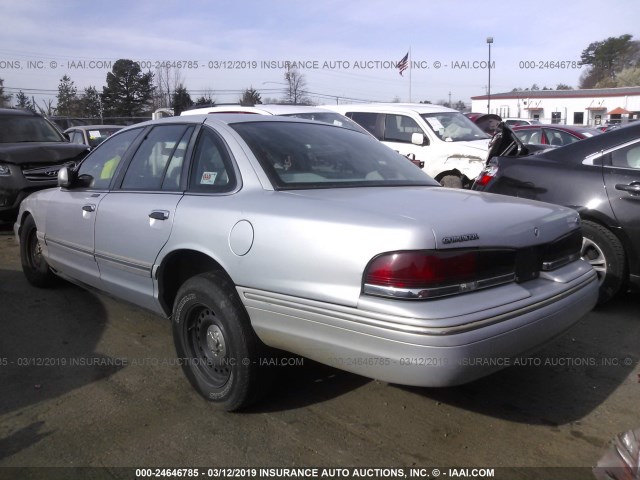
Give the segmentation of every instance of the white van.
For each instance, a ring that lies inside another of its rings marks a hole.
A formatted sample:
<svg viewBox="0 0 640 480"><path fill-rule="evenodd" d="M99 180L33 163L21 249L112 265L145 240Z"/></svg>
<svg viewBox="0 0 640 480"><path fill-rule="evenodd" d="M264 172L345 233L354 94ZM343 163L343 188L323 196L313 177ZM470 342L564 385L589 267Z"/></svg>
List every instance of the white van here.
<svg viewBox="0 0 640 480"><path fill-rule="evenodd" d="M426 104L376 103L378 104L326 105L322 107L342 114L358 123L385 144L413 160L424 161L424 170L431 176L445 186L456 187L469 187L485 165L488 150L489 136L463 114L456 110L437 105Z"/></svg>

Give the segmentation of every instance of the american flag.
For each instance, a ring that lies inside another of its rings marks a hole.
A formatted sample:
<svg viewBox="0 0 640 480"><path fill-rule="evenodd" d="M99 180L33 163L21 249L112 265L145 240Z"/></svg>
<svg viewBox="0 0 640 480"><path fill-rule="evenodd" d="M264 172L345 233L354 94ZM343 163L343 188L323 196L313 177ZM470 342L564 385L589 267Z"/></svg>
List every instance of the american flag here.
<svg viewBox="0 0 640 480"><path fill-rule="evenodd" d="M403 72L409 67L408 58L409 54L407 51L407 54L398 62L397 66L399 70L400 75L403 76Z"/></svg>

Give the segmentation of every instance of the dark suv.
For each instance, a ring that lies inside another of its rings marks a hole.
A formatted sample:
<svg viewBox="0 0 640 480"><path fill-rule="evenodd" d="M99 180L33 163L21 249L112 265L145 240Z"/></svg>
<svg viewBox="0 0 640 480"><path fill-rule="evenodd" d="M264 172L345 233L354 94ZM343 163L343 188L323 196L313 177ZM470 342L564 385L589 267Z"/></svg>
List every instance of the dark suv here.
<svg viewBox="0 0 640 480"><path fill-rule="evenodd" d="M88 150L86 146L71 144L51 123L41 116L26 110L0 108L0 220L9 221L14 219L21 201L31 192L42 189L57 186L57 170L63 165L77 162L85 156Z"/></svg>

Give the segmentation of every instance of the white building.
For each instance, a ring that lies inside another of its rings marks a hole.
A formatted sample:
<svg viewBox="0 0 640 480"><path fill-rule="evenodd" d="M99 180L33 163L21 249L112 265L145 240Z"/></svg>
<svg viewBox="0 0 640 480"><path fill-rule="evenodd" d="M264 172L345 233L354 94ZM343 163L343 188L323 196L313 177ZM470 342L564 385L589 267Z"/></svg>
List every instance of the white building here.
<svg viewBox="0 0 640 480"><path fill-rule="evenodd" d="M498 115L503 118L521 118L536 119L543 123L554 123L596 126L607 123L624 123L634 119L640 118L640 86L634 87L610 88L575 90L554 90L520 91L504 93L490 94L490 98L486 95L472 97L472 112L487 112L487 106L490 101L490 112Z"/></svg>

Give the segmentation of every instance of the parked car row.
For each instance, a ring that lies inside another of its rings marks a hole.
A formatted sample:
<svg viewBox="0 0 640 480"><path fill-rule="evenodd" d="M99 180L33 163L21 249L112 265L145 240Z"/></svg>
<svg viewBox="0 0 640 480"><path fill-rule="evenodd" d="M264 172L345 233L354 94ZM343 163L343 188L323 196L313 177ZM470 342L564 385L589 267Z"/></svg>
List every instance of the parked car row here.
<svg viewBox="0 0 640 480"><path fill-rule="evenodd" d="M32 192L57 185L57 172L62 165L72 165L81 160L87 153L87 145L71 144L55 126L43 117L27 110L1 108L0 113L0 220L14 220L21 201Z"/></svg>
<svg viewBox="0 0 640 480"><path fill-rule="evenodd" d="M552 124L548 125L544 124L539 124L535 125L525 125L513 126L512 129L520 140L525 144L536 144L554 146L560 146L567 145L586 138L601 134L602 131L594 128L566 125Z"/></svg>
<svg viewBox="0 0 640 480"><path fill-rule="evenodd" d="M580 256L582 241L579 215L574 209L505 196L441 187L439 183L368 133L318 121L269 115L185 115L139 124L119 130L89 153L78 166L61 167L57 187L30 194L22 203L14 228L25 276L34 286L45 287L59 277L109 293L171 319L176 354L190 383L202 396L228 410L241 409L257 399L267 378L262 370L274 347L378 380L417 386L446 386L469 382L506 365L494 359L519 356L561 334L594 306L598 293L597 273ZM484 136L464 115L415 109L422 132L407 130L415 145L438 150L438 144L484 142ZM375 134L406 126L401 106L376 115Z"/></svg>
<svg viewBox="0 0 640 480"><path fill-rule="evenodd" d="M561 147L530 153L529 146L522 144L517 126L512 129L503 125L494 139L488 164L477 178L472 188L479 191L496 193L564 205L575 209L581 216L584 239L581 254L598 272L600 288L598 302L603 303L610 299L626 285L640 286L640 124L629 125Z"/></svg>

